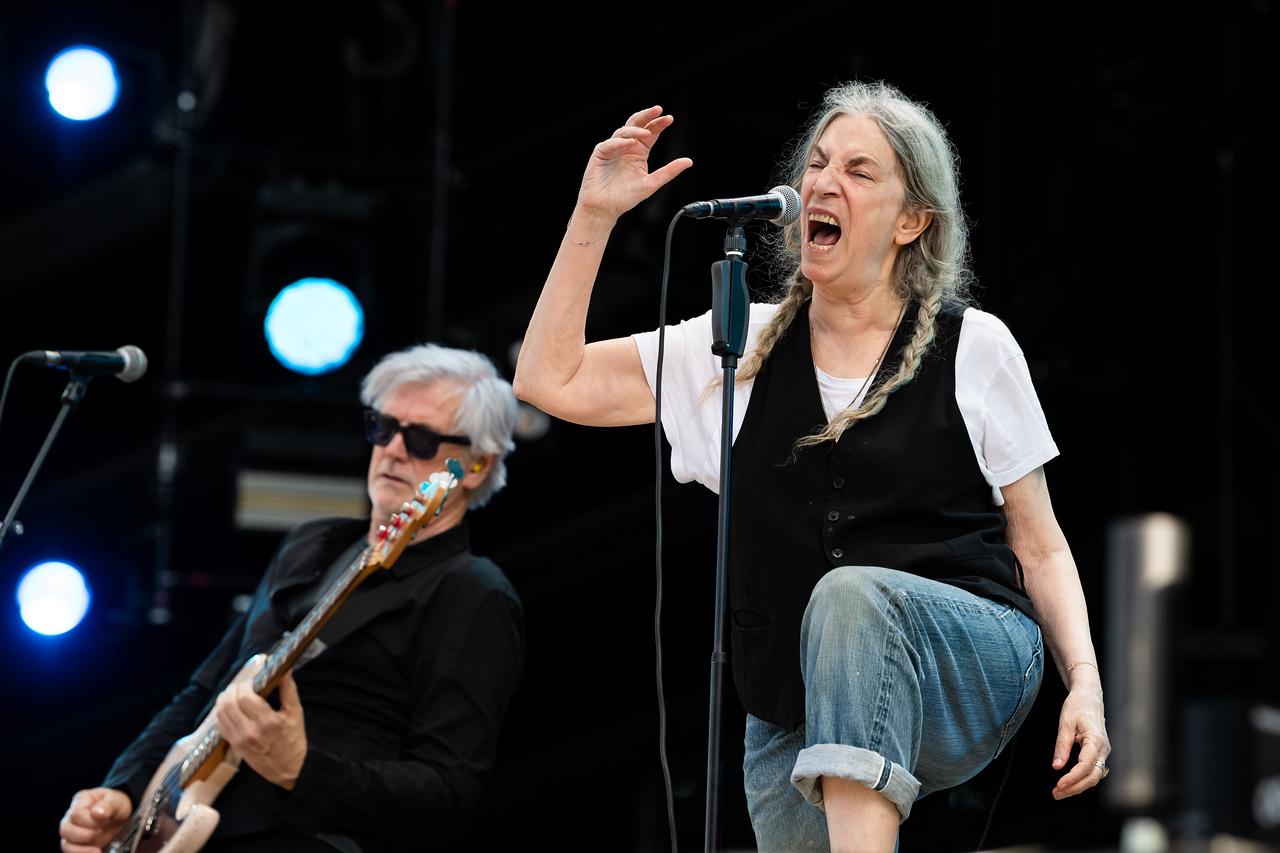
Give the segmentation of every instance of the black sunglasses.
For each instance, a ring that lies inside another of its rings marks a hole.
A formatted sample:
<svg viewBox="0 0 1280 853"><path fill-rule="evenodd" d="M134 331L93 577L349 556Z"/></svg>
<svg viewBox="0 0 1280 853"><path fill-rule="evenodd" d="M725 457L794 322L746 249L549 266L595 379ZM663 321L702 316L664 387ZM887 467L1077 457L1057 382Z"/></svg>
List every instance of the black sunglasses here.
<svg viewBox="0 0 1280 853"><path fill-rule="evenodd" d="M365 436L370 443L380 446L387 446L398 432L402 434L407 452L412 456L419 459L431 459L437 454L440 444L446 442L467 446L471 446L471 439L465 436L441 435L426 427L414 424L402 425L394 418L371 408L364 411Z"/></svg>

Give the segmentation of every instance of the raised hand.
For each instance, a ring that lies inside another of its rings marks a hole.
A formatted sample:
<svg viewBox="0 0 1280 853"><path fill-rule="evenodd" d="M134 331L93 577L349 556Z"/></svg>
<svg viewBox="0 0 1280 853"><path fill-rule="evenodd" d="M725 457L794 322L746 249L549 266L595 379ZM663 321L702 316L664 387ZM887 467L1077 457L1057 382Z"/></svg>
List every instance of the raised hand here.
<svg viewBox="0 0 1280 853"><path fill-rule="evenodd" d="M579 210L598 222L615 222L621 215L647 198L693 164L691 158L681 157L653 171L649 168L649 156L661 133L673 123L674 117L662 114L660 105L636 112L608 139L597 144L593 151L584 174L578 198Z"/></svg>
<svg viewBox="0 0 1280 853"><path fill-rule="evenodd" d="M132 805L129 797L119 790L107 788L95 788L77 792L58 826L63 853L97 853L114 838L132 813Z"/></svg>

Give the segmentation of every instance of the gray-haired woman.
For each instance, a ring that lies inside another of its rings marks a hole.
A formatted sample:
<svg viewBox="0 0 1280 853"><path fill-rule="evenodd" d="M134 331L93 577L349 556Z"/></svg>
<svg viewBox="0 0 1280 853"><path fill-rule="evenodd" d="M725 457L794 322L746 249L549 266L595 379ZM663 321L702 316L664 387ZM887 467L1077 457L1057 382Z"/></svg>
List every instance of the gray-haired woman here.
<svg viewBox="0 0 1280 853"><path fill-rule="evenodd" d="M1001 751L1028 713L1042 678L1042 633L1068 689L1051 764L1066 769L1073 742L1082 744L1077 759L1053 788L1056 799L1082 792L1104 778L1108 753L1100 679L1077 569L1051 506L1042 466L1057 454L1018 345L999 319L970 306L967 232L958 197L955 152L934 115L887 84L850 83L830 91L793 158L790 180L802 196L802 218L786 232L778 251L792 270L776 303L752 305L747 355L737 376L730 569L734 680L748 714L744 771L749 808L760 849L890 850L915 798L974 776ZM584 345L588 300L609 235L620 216L693 164L683 157L650 172L649 152L673 119L656 106L636 113L591 155L570 222L523 342L515 383L518 396L563 419L591 425L641 424L655 418L656 331ZM719 360L710 353L710 316L668 328L662 415L676 477L718 490Z"/></svg>

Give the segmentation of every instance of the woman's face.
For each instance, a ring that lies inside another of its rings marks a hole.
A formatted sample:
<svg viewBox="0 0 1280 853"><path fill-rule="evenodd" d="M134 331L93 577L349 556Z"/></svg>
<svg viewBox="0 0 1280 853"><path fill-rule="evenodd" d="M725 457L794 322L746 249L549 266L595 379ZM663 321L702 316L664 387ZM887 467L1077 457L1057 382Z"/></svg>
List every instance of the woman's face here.
<svg viewBox="0 0 1280 853"><path fill-rule="evenodd" d="M825 129L810 155L800 189L803 207L801 273L818 287L838 293L864 291L878 282L889 282L896 253L922 230L914 227L919 215L903 210L904 188L895 154L875 120L867 116L841 115Z"/></svg>

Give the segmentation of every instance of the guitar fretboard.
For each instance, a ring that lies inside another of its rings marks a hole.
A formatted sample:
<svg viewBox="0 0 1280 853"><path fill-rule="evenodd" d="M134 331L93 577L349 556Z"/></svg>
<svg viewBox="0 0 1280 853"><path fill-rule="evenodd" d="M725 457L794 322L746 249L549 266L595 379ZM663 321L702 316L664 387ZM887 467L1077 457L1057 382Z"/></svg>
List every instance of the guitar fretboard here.
<svg viewBox="0 0 1280 853"><path fill-rule="evenodd" d="M368 574L366 564L374 549L367 546L348 566L295 628L274 650L261 670L254 678L253 687L260 694L266 692L279 676L293 665L339 605Z"/></svg>

